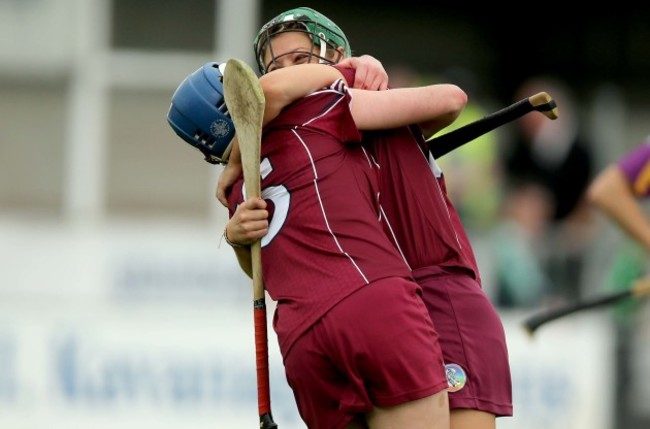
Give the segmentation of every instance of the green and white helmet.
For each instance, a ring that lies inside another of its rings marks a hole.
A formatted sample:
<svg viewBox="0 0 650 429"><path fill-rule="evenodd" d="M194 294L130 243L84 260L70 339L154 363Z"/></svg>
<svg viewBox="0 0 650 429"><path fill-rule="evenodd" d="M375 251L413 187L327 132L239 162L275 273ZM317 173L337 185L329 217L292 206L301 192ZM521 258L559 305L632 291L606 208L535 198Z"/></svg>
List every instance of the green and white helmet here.
<svg viewBox="0 0 650 429"><path fill-rule="evenodd" d="M320 62L332 63L333 61L327 58L327 49L343 48L346 56L351 57L351 51L349 42L342 30L330 19L313 9L306 7L300 7L283 12L269 21L262 27L254 41L254 47L257 63L261 74L265 74L268 70L268 64L264 64L264 53L272 37L283 32L306 32L312 39L317 52L313 49L309 54L318 58ZM272 51L272 62L276 59ZM339 57L334 63L341 59Z"/></svg>

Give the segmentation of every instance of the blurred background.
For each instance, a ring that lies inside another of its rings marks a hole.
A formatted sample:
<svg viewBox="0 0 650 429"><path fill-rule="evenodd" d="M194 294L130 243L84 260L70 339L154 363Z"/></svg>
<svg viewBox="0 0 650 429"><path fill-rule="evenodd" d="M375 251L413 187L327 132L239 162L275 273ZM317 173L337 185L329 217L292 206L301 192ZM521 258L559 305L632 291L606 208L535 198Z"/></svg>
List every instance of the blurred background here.
<svg viewBox="0 0 650 429"><path fill-rule="evenodd" d="M252 42L261 24L285 9L309 5L333 19L346 32L355 54L370 54L383 61L394 87L444 81L458 84L468 92L470 103L454 128L542 90L551 93L560 107L560 119L552 122L536 113L501 128L440 159L451 194L469 230L483 274L484 287L498 306L507 330L514 381L515 417L498 420L499 428L641 429L650 427L650 315L647 304L619 306L582 313L546 326L531 340L521 328L523 318L550 306L628 286L631 280L646 273L647 255L584 203L583 189L598 171L650 134L650 9L609 8L572 17L556 6L530 5L530 14L512 10L500 17L491 7L409 1L317 1L294 3L282 0L0 0L0 427L9 429L64 428L214 428L257 425L257 413L250 280L240 273L233 252L220 238L228 213L213 197L220 168L205 163L201 155L176 137L165 121L172 93L184 77L208 61L239 57L253 66ZM284 429L303 428L286 383L275 340L270 334L272 405L276 421Z"/></svg>

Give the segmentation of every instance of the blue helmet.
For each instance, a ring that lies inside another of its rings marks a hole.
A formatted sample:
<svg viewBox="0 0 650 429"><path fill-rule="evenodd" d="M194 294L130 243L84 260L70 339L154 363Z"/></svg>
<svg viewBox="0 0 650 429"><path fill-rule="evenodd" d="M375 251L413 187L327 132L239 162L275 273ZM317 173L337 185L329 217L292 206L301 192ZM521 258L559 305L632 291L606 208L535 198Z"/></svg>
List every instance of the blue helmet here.
<svg viewBox="0 0 650 429"><path fill-rule="evenodd" d="M167 116L167 121L178 136L202 152L205 156L205 160L213 164L226 163L231 150L231 143L235 134L235 128L226 106L223 93L223 69L227 63L208 62L184 79L173 94L171 103Z"/></svg>

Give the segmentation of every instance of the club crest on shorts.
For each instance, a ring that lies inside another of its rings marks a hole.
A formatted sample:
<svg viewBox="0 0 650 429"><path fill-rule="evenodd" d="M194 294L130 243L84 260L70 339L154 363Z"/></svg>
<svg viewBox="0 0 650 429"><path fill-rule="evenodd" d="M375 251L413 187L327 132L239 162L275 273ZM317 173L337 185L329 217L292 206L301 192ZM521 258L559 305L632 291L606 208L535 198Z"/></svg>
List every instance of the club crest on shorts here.
<svg viewBox="0 0 650 429"><path fill-rule="evenodd" d="M467 376L464 370L460 365L452 363L453 364L445 364L445 371L448 383L448 392L455 392L461 390L465 385L467 381Z"/></svg>

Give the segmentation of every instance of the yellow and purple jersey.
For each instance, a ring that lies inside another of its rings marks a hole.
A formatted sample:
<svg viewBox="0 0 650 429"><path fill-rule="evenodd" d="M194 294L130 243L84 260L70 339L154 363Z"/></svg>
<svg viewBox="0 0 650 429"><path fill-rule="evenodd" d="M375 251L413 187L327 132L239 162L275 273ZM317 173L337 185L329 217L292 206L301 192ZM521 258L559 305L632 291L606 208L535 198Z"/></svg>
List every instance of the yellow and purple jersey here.
<svg viewBox="0 0 650 429"><path fill-rule="evenodd" d="M630 151L618 161L618 165L621 170L629 181L633 194L639 197L648 197L650 194L650 137Z"/></svg>

